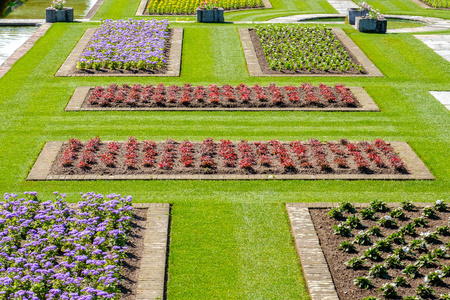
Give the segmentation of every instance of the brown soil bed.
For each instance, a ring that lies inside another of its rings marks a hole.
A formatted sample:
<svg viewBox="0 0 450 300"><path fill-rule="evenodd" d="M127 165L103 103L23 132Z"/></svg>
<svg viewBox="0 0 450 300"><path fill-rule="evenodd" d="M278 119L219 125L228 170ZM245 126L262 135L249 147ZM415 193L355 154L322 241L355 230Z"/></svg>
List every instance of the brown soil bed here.
<svg viewBox="0 0 450 300"><path fill-rule="evenodd" d="M293 151L288 142L281 142L295 166L291 168L285 168L274 153L274 146L267 142L263 142L268 148L267 156L271 162L269 166L263 165L254 143L249 142L254 160L251 168L241 168L241 153L238 149L238 141L231 145L236 155L235 166L225 166L225 160L219 153L219 142L215 142L215 150L212 157L216 166L210 167L201 166L202 146L201 142L192 142L194 151L192 152L193 160L192 166L185 167L181 161L181 155L179 150L180 142L174 142L173 165L171 169L163 169L159 165L163 160L163 151L168 142L156 142L156 154L153 166L149 167L143 167L144 150L142 141L138 143L136 150L136 165L133 169L126 166L126 147L124 142L120 142L120 146L117 152L115 167L108 167L102 162L100 156L106 152L108 147L108 142L100 142L98 149L94 154L96 162L88 168L78 167L86 143L81 143L81 147L76 152L76 156L71 166L62 166L63 153L67 147L68 143L63 144L53 163L50 171L50 175L86 175L90 174L113 175L158 174L176 175L183 174L239 174L243 175L262 174L360 174L368 175L375 174L388 174L401 175L408 174L408 170L398 170L391 166L388 157L379 150L378 154L384 163L384 167L379 167L368 159L368 154L361 150L362 157L369 162L368 168L359 169L352 154L348 153L345 146L339 142L337 146L342 152L344 160L348 163L348 167L339 167L335 160L335 155L326 143L322 143L324 154L330 167L322 169L317 159L313 154L313 147L306 142L301 143L305 146L305 157L301 160ZM310 162L309 167L305 162Z"/></svg>
<svg viewBox="0 0 450 300"><path fill-rule="evenodd" d="M72 74L95 75L115 76L113 75L126 75L137 74L135 75L144 74L163 74L167 72L167 64L163 67L158 69L150 70L140 70L135 68L128 70L122 69L118 69L112 70L108 68L101 68L97 70L93 69L80 69L76 68L76 64L74 64L69 72ZM169 36L165 43L165 49L164 53L165 55L165 59L168 60L170 54L171 42L173 34L173 29L169 28ZM91 41L90 39L82 52L86 50Z"/></svg>
<svg viewBox="0 0 450 300"><path fill-rule="evenodd" d="M122 265L121 278L120 278L122 282L120 286L121 293L120 300L132 300L136 299L141 257L144 246L144 236L146 227L147 211L149 209L139 209L133 208L133 221L131 225L131 229L129 234L130 238L127 244L127 258L125 258Z"/></svg>
<svg viewBox="0 0 450 300"><path fill-rule="evenodd" d="M169 85L164 90L165 98L163 101L157 103L152 97L154 93L149 93L146 97L142 96L142 92L138 92L139 96L136 102L132 104L125 103L126 97L131 94L131 89L125 90L121 86L117 91L110 92L116 97L120 90L124 90L127 95L119 102L114 100L110 101L102 102L106 93L108 92L108 88L104 88L103 96L99 98L94 97L93 93L95 89L91 87L80 108L100 107L123 108L128 108L132 107L139 108L147 107L156 108L269 108L273 109L282 108L359 108L361 105L351 91L348 91L352 102L343 102L343 95L334 87L330 87L336 99L332 102L328 101L321 93L319 87L313 87L313 91L318 100L317 102L306 101L306 92L300 87L295 88L299 98L299 101L291 101L285 87L280 87L282 98L282 102L274 103L273 96L268 87L262 87L265 93L267 98L260 101L254 89L250 86L250 98L246 101L242 101L239 89L235 86L233 94L234 100L225 96L223 88L219 87L219 103L212 103L209 95L208 86L204 87L205 93L204 99L199 100L195 98L195 93L196 87L193 86L187 93L192 100L187 103L180 102L183 92L183 86L179 86L177 92L173 93L172 99L170 99ZM150 88L152 89L156 87L156 86Z"/></svg>
<svg viewBox="0 0 450 300"><path fill-rule="evenodd" d="M343 263L348 261L352 258L362 256L367 249L372 247L355 244L357 253L348 253L337 249L342 241L353 241L353 237L343 237L339 235L334 235L333 225L337 225L345 219L339 221L332 218L327 215L330 209L311 209L310 207L309 211L320 241L321 246L330 270L339 298L343 300L354 299L362 299L369 296L374 296L380 299L386 299L377 291L384 283L393 283L397 276L402 276L406 278L408 283L407 287L397 287L397 293L402 297L415 295L419 284L425 285L424 276L431 272L441 269L439 264L429 268L423 267L419 270L421 275L415 279L406 274L402 274L402 269L388 268L388 273L391 279L371 278L371 281L374 287L367 290L361 289L354 284L354 279L363 276L368 276L368 269L375 264L384 264L381 260L377 262L367 259L367 263L363 269L359 270L354 270L345 266ZM413 239L420 238L420 232L434 231L437 226L449 225L450 211L436 212L439 218L435 220L426 218L429 222L428 226L424 227L417 227L417 235L412 236L406 235L405 238L406 243ZM364 220L358 215L362 221L363 225L370 227L375 226L379 226L382 231L382 239L393 233L398 231L398 229L388 229L381 226L376 221L368 220ZM408 219L402 220L395 219L399 227L406 225L413 219L422 215L422 210L415 210L411 212L404 211ZM437 293L431 299L438 299L440 294L449 293L450 278L444 278L444 286L430 286ZM450 241L449 236L438 235L441 241L439 244L430 244L427 249L432 250L443 246ZM409 256L401 261L406 265L413 264L419 256L427 253L414 250L416 256ZM438 258L441 264L449 265L450 258ZM393 249L404 246L404 245L392 243ZM377 212L376 216L381 217L389 213ZM386 253L380 251L383 259L388 255L393 253ZM361 229L353 229L352 232L355 236ZM370 236L373 243L377 241L378 237ZM350 216L350 213L345 213L344 217ZM400 296L394 299L402 299ZM357 209L357 214L360 210L361 209Z"/></svg>
<svg viewBox="0 0 450 300"><path fill-rule="evenodd" d="M257 35L255 29L251 28L250 27L249 32L250 36L261 70L263 74L273 74L271 75L284 74L288 75L291 74L308 74L341 75L363 75L367 73L367 72L363 67L362 72L352 69L347 71L333 70L325 71L317 69L311 69L311 71L303 70L298 70L296 71L284 69L280 71L270 69L269 64L267 60L263 49L261 46L260 39ZM335 34L335 38L340 41L340 42L348 53L353 63L360 64L359 62L349 49L341 42Z"/></svg>

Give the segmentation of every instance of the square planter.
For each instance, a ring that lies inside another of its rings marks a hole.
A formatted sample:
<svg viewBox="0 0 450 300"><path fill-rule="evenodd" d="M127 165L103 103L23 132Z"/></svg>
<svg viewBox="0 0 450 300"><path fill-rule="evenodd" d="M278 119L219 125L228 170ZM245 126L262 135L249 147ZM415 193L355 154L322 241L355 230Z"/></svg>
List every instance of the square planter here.
<svg viewBox="0 0 450 300"><path fill-rule="evenodd" d="M57 10L53 8L47 8L46 11L46 22L48 23L63 22L73 22L73 8L64 8L61 10Z"/></svg>
<svg viewBox="0 0 450 300"><path fill-rule="evenodd" d="M223 8L205 9L201 9L197 8L197 20L198 22L207 23L223 23L224 21L224 10Z"/></svg>
<svg viewBox="0 0 450 300"><path fill-rule="evenodd" d="M356 27L358 31L363 32L382 33L386 33L387 27L387 20L382 20L372 19L361 17L356 17Z"/></svg>
<svg viewBox="0 0 450 300"><path fill-rule="evenodd" d="M349 8L348 11L348 21L350 25L355 25L355 18L358 17L364 17L368 16L369 10L360 10L357 8Z"/></svg>

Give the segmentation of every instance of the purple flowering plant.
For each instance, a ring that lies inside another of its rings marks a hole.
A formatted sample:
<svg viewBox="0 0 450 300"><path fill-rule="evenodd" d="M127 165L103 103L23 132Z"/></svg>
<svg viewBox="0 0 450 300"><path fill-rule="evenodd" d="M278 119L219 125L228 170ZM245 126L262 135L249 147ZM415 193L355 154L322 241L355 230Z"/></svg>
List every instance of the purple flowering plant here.
<svg viewBox="0 0 450 300"><path fill-rule="evenodd" d="M126 244L131 224L132 209L131 202L132 198L114 194L104 197L100 194L91 193L81 194L82 200L76 209L70 208L65 199L65 195L55 192L56 201L41 201L36 192L25 192L24 197L8 193L4 195L5 202L0 202L0 299L70 299L85 300L120 299L120 264L126 256Z"/></svg>
<svg viewBox="0 0 450 300"><path fill-rule="evenodd" d="M165 66L167 62L165 54L166 42L169 37L169 24L167 20L118 20L111 20L109 19L104 21L100 27L93 36L88 45L77 62L77 68L82 69L93 69L108 68L112 70L119 69L125 69L154 70Z"/></svg>

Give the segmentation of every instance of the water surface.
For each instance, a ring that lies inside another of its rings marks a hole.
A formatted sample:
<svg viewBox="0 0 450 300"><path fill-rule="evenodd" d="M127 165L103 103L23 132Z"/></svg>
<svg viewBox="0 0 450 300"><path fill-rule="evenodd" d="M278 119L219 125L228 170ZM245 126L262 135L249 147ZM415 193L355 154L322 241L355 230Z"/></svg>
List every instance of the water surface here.
<svg viewBox="0 0 450 300"><path fill-rule="evenodd" d="M0 27L0 65L18 48L37 30L37 27Z"/></svg>
<svg viewBox="0 0 450 300"><path fill-rule="evenodd" d="M29 0L16 9L7 16L6 19L45 19L45 12L46 8L50 7L52 3L52 0ZM95 4L96 0L66 0L65 7L74 7L74 19L80 19L84 18L92 6Z"/></svg>

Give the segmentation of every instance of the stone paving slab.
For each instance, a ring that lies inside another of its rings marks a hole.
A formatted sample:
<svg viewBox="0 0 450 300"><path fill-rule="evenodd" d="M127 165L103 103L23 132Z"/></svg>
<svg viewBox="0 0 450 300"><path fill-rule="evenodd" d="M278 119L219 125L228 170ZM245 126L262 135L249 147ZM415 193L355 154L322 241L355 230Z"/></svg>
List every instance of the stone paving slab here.
<svg viewBox="0 0 450 300"><path fill-rule="evenodd" d="M337 11L342 15L347 15L348 9L351 8L358 8L358 5L351 0L328 0L329 4Z"/></svg>
<svg viewBox="0 0 450 300"><path fill-rule="evenodd" d="M434 51L439 55L449 62L450 62L450 34L446 34L448 35L415 35L413 36L420 40Z"/></svg>
<svg viewBox="0 0 450 300"><path fill-rule="evenodd" d="M75 47L55 75L59 77L75 76L80 77L89 77L93 76L98 77L179 77L181 69L181 59L183 35L183 28L173 28L169 55L167 62L167 69L164 73L158 74L147 74L145 73L131 74L110 73L102 74L75 73L71 70L76 67L77 62L88 43L97 30L97 28L88 28Z"/></svg>
<svg viewBox="0 0 450 300"><path fill-rule="evenodd" d="M50 174L50 170L53 162L56 158L59 151L63 145L63 142L47 142L41 152L27 177L27 181L48 180L434 180L434 177L426 166L414 152L406 142L389 142L399 156L404 162L410 172L409 174L318 174L311 175L307 174L281 175L266 174L250 175L240 175L218 174L209 175L205 174L197 175L185 174L175 175L171 174L155 175L148 174L128 175L102 175L98 174L80 175L62 175Z"/></svg>
<svg viewBox="0 0 450 300"><path fill-rule="evenodd" d="M367 74L355 75L357 74L279 74L264 74L260 65L249 33L248 28L240 28L239 33L244 54L246 59L248 71L250 76L259 77L382 77L384 76L379 70L361 50L345 33L341 28L332 28L332 31L336 36L356 58L358 61L364 68L367 72Z"/></svg>
<svg viewBox="0 0 450 300"><path fill-rule="evenodd" d="M449 110L450 110L450 91L430 91L429 93L431 94L441 103Z"/></svg>
<svg viewBox="0 0 450 300"><path fill-rule="evenodd" d="M147 215L147 223L144 238L144 246L138 279L137 300L162 300L164 297L164 291L166 279L166 271L169 229L170 219L170 205L167 203L150 203ZM137 207L135 203L133 207Z"/></svg>
<svg viewBox="0 0 450 300"><path fill-rule="evenodd" d="M319 107L310 108L298 107L299 108L293 107L280 108L276 107L270 108L230 108L222 107L212 108L208 107L202 108L178 107L173 108L161 107L122 107L118 108L110 107L89 106L82 109L82 105L90 90L95 87L86 87L77 87L65 109L65 111L138 111L375 111L380 111L380 110L368 93L361 87L349 87L349 88L362 107L321 108Z"/></svg>
<svg viewBox="0 0 450 300"><path fill-rule="evenodd" d="M0 65L0 79L10 70L15 63L33 47L36 41L44 35L51 26L51 24L47 23L40 26L34 34L26 41L10 56Z"/></svg>

